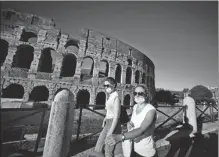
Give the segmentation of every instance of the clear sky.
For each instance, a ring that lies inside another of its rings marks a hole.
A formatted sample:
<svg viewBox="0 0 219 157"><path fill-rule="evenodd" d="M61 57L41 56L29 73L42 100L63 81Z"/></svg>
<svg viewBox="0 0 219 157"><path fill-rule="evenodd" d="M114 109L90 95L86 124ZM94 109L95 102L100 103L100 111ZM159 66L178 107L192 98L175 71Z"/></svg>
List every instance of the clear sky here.
<svg viewBox="0 0 219 157"><path fill-rule="evenodd" d="M156 88L162 88L174 90L181 90L184 88L190 88L196 85L201 84L207 86L218 86L218 6L217 2L206 2L202 1L188 2L184 1L178 2L169 1L153 2L146 1L132 2L112 2L73 2L41 2L3 2L3 8L13 8L19 11L31 13L44 17L53 18L56 24L56 27L73 36L83 27L91 28L118 39L136 48L148 56L155 63L155 84Z"/></svg>

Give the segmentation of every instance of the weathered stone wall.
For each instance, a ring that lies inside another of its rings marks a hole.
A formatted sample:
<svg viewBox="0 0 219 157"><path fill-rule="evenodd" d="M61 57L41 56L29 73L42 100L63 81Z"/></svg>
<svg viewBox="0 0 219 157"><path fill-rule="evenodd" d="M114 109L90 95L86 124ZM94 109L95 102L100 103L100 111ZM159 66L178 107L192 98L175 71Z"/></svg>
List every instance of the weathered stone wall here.
<svg viewBox="0 0 219 157"><path fill-rule="evenodd" d="M118 89L122 102L124 101L124 97L128 94L130 98L128 105L132 105L133 100L132 91L133 86L140 83L147 85L153 96L155 92L154 76L154 64L148 57L134 48L116 39L90 29L82 29L79 35L79 38L75 39L55 28L55 24L53 20L26 13L21 13L11 9L2 10L1 37L1 45L5 45L6 49L4 51L5 55L2 56L1 69L2 76L1 83L2 89L6 89L10 84L20 84L24 89L23 101L28 101L31 93L34 87L44 86L48 91L48 101L52 101L56 92L62 88L68 88L75 96L77 102L77 95L81 90L85 90L89 92L89 104L95 104L97 95L100 91L106 94L103 87L103 81L107 76L116 77L117 74L120 80L118 84ZM72 60L75 64L74 74L71 76L63 76L62 74L65 61L74 56L76 60ZM86 80L81 80L83 71L82 66L83 63L86 58L90 58L93 62L91 69L91 78ZM108 68L107 74L103 77L98 76L102 67L100 66L103 61L107 63L105 68ZM52 62L46 62L42 59L48 54L50 54ZM41 68L47 64L50 68L51 67L49 71L44 71ZM130 82L126 83L127 79L126 77L130 77ZM21 66L22 62L26 63L25 67ZM119 74L115 71L121 67ZM129 69L130 73L127 74ZM26 53L23 51L29 51Z"/></svg>

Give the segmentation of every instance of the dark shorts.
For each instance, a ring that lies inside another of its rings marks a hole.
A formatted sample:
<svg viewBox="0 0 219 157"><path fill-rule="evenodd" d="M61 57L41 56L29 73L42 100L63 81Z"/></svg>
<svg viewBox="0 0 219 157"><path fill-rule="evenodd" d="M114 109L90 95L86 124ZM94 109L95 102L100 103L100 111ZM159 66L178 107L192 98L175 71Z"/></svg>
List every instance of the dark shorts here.
<svg viewBox="0 0 219 157"><path fill-rule="evenodd" d="M103 149L104 147L105 149L105 157L123 157L122 143L120 142L113 146L105 145L105 140L108 132L112 124L113 120L114 119L108 119L107 118L106 123L101 133L100 134L100 135L96 144L95 148L98 147L96 148L101 148L102 151ZM121 126L120 122L118 122L114 131L113 134L121 134ZM100 152L98 153L103 153L101 152Z"/></svg>

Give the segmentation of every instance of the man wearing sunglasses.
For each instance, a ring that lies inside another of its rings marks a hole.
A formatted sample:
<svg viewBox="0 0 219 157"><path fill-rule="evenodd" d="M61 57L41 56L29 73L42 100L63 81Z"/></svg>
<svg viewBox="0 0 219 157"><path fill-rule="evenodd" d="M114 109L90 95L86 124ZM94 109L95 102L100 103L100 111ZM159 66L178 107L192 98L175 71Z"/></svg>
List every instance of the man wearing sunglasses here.
<svg viewBox="0 0 219 157"><path fill-rule="evenodd" d="M155 146L154 137L153 139L155 126L156 118L156 110L154 106L149 103L149 92L146 86L142 85L137 85L135 88L134 92L134 96L136 104L134 105L131 120L132 125L133 123L131 131L118 135L112 135L107 138L106 143L110 145L112 145L116 143L119 143L126 140L132 140L134 146L133 151L127 150L123 150L124 152L127 151L131 152L130 154L125 157L153 157L157 156ZM127 127L130 128L132 126Z"/></svg>

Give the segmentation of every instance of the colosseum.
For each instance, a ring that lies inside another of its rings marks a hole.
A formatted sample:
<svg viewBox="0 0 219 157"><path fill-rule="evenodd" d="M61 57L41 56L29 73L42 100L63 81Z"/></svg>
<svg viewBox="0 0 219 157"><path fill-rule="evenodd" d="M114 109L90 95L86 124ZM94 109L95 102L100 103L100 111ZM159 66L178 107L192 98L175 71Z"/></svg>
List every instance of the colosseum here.
<svg viewBox="0 0 219 157"><path fill-rule="evenodd" d="M108 76L114 77L118 83L118 91L124 105L131 106L133 101L132 90L136 84L146 84L151 92L151 97L153 97L155 90L155 85L154 81L155 77L154 72L155 67L152 61L143 53L119 40L91 29L82 29L77 37L72 37L56 28L54 20L27 13L22 13L12 9L3 9L1 16L1 37L0 41L1 47L0 59L1 63L1 89L2 107L8 107L18 108L22 107L23 102L37 102L42 101L50 104L57 92L64 88L70 89L75 96L76 109L81 104L86 104L103 105L108 97L104 90L103 81ZM14 105L10 105L7 100L13 100L20 103L14 103ZM103 107L94 107L94 109L100 109Z"/></svg>

